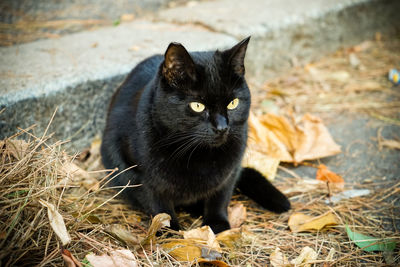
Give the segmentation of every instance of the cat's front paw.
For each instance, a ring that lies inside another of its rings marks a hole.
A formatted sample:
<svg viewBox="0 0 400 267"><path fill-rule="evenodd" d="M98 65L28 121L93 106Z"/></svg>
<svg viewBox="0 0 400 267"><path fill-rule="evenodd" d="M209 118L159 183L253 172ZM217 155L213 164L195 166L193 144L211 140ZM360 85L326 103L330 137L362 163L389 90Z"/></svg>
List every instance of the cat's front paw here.
<svg viewBox="0 0 400 267"><path fill-rule="evenodd" d="M210 221L206 221L202 224L205 225L209 225L210 227L213 231L216 234L230 229L230 225L228 221L226 220L214 220Z"/></svg>

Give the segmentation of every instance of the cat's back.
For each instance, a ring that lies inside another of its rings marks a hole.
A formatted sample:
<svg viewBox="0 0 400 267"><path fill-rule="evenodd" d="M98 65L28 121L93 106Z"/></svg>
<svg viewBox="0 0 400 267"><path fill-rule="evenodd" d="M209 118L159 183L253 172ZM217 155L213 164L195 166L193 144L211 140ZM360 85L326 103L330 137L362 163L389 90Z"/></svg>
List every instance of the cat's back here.
<svg viewBox="0 0 400 267"><path fill-rule="evenodd" d="M157 74L158 69L163 59L162 55L155 55L146 59L141 62L132 70L113 96L109 108L109 113L112 113L115 107L132 106L132 99L135 99L135 95L140 94L141 92L150 82Z"/></svg>

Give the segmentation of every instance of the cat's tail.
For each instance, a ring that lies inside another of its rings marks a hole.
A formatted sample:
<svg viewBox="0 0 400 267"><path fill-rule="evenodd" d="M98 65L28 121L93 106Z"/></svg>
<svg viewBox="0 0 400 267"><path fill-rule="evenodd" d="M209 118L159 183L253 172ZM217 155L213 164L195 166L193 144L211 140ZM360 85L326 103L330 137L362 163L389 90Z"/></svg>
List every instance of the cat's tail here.
<svg viewBox="0 0 400 267"><path fill-rule="evenodd" d="M238 182L237 187L241 193L249 197L259 204L263 207L269 210L277 213L281 213L287 211L292 207L287 197L275 187L260 173L257 170L249 168L243 168Z"/></svg>

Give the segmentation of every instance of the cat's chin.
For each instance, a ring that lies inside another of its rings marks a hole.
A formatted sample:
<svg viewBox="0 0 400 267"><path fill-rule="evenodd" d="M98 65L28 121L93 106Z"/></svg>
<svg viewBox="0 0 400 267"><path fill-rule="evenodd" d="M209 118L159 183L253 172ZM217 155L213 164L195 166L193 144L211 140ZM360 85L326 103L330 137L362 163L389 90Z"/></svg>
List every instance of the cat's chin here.
<svg viewBox="0 0 400 267"><path fill-rule="evenodd" d="M220 137L213 139L214 140L208 142L208 145L211 147L216 148L221 146L225 144L226 144L228 138L225 136L221 137Z"/></svg>

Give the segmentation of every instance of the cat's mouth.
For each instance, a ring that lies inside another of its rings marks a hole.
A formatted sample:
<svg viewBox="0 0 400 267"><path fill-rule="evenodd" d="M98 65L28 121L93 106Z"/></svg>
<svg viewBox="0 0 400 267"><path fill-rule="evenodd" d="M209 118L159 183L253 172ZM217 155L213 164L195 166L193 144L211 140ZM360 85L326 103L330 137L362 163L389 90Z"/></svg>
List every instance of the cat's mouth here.
<svg viewBox="0 0 400 267"><path fill-rule="evenodd" d="M216 135L213 139L209 141L210 146L214 147L218 147L226 143L228 139L228 134L224 134L220 135Z"/></svg>

